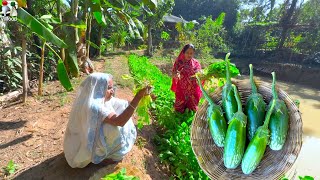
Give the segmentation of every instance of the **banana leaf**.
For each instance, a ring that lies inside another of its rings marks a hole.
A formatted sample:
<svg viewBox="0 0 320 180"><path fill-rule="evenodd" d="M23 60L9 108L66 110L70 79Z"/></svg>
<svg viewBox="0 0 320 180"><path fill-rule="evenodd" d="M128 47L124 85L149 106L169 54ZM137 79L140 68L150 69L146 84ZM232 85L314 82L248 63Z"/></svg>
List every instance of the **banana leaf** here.
<svg viewBox="0 0 320 180"><path fill-rule="evenodd" d="M57 71L59 80L64 88L68 91L72 91L73 89L71 82L68 76L68 74L65 66L62 60L60 58L57 65Z"/></svg>
<svg viewBox="0 0 320 180"><path fill-rule="evenodd" d="M20 23L26 25L31 31L47 41L52 43L62 48L66 48L68 47L65 43L64 41L63 41L58 37L43 24L30 14L22 8L19 8L18 10L18 14L17 18Z"/></svg>

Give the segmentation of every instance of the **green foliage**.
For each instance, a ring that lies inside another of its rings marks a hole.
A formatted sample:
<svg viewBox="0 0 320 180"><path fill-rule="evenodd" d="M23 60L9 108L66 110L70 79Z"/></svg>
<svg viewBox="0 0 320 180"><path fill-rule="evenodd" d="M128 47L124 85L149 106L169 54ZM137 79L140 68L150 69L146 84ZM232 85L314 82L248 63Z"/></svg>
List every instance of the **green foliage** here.
<svg viewBox="0 0 320 180"><path fill-rule="evenodd" d="M315 179L311 176L307 176L301 177L303 176L298 176L299 178L299 180L313 180ZM282 178L280 179L282 180L290 180L288 178L284 177Z"/></svg>
<svg viewBox="0 0 320 180"><path fill-rule="evenodd" d="M10 160L7 165L8 166L4 167L5 174L8 175L14 174L18 166L16 166L18 165L14 163L13 160Z"/></svg>
<svg viewBox="0 0 320 180"><path fill-rule="evenodd" d="M21 8L19 8L18 11L18 17L17 15L18 20L20 23L25 25L29 28L35 33L39 36L46 40L46 41L51 42L57 46L66 48L68 46L59 38L49 29L35 18L28 13L28 12Z"/></svg>
<svg viewBox="0 0 320 180"><path fill-rule="evenodd" d="M181 42L185 42L183 43L195 41L196 31L195 33L194 27L195 29L195 24L192 22L185 23L179 22L176 25L176 29L179 34L178 39Z"/></svg>
<svg viewBox="0 0 320 180"><path fill-rule="evenodd" d="M226 14L225 23L227 30L231 32L231 31L237 20L237 13L239 10L239 6L242 1L236 0L223 0L225 1L219 0L192 0L194 1L186 0L175 0L175 4L176 4L173 10L173 14L180 15L184 18L189 21L196 20L202 17L203 16L211 16L215 18L224 11Z"/></svg>
<svg viewBox="0 0 320 180"><path fill-rule="evenodd" d="M124 167L120 172L107 175L101 179L104 180L139 180L139 178L132 176L127 176L126 174L126 170Z"/></svg>
<svg viewBox="0 0 320 180"><path fill-rule="evenodd" d="M161 34L161 39L165 41L169 40L170 36L169 33L168 33L164 31L162 31Z"/></svg>
<svg viewBox="0 0 320 180"><path fill-rule="evenodd" d="M125 44L126 39L128 35L127 31L126 31L122 29L119 30L111 33L110 41L113 45L114 49L116 46L116 48L123 47Z"/></svg>
<svg viewBox="0 0 320 180"><path fill-rule="evenodd" d="M314 178L310 176L303 176L305 177L299 176L299 180L314 180Z"/></svg>
<svg viewBox="0 0 320 180"><path fill-rule="evenodd" d="M165 0L163 1L159 1L158 7L155 9L154 9L151 11L144 9L143 11L144 19L146 23L146 24L150 24L152 28L157 27L159 27L163 25L163 21L162 20L164 15L166 14L170 14L173 8L174 4L174 0Z"/></svg>
<svg viewBox="0 0 320 180"><path fill-rule="evenodd" d="M21 85L22 78L21 74L22 72L21 61L19 58L15 57L11 57L8 53L10 50L17 51L21 49L20 47L15 47L14 49L6 48L2 49L2 51L0 51L0 59L1 57L0 64L0 80L3 80L5 83L2 92L0 92L1 93L6 92L11 90L15 90L22 87Z"/></svg>
<svg viewBox="0 0 320 180"><path fill-rule="evenodd" d="M72 91L73 89L71 82L69 78L63 62L61 59L59 59L57 67L57 71L58 77L63 87L68 91Z"/></svg>
<svg viewBox="0 0 320 180"><path fill-rule="evenodd" d="M221 13L214 21L211 16L205 18L205 21L197 32L197 48L201 51L202 49L206 49L206 46L210 48L212 52L226 52L228 49L225 40L225 36L226 32L223 26L225 15L225 13ZM202 53L204 54L208 53L207 51L206 53Z"/></svg>
<svg viewBox="0 0 320 180"><path fill-rule="evenodd" d="M308 28L307 28L302 31L299 31L303 34L302 35L300 40L295 48L297 48L302 52L306 54L310 54L319 51L320 41L320 2L317 0L309 0L302 6L301 11L298 18L298 23L303 24L309 25Z"/></svg>
<svg viewBox="0 0 320 180"><path fill-rule="evenodd" d="M264 49L273 50L277 48L278 46L278 38L273 36L271 36L271 32L269 31L267 32L266 32L265 36L266 42L263 46Z"/></svg>
<svg viewBox="0 0 320 180"><path fill-rule="evenodd" d="M210 78L213 76L215 78L226 78L226 65L225 61L219 61L211 64L203 70L203 74L199 75L201 76L199 77L204 76L205 79ZM241 73L240 72L234 64L230 64L229 70L231 78L232 77L234 77Z"/></svg>

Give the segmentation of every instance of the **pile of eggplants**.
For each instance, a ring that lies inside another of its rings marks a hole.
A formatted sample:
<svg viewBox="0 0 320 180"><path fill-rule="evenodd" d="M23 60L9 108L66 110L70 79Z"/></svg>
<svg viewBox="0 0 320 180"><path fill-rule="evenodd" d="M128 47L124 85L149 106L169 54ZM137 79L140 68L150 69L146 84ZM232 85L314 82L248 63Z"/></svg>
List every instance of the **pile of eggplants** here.
<svg viewBox="0 0 320 180"><path fill-rule="evenodd" d="M262 159L266 149L267 145L269 145L270 149L276 151L282 149L285 143L289 125L289 116L288 109L284 101L278 98L276 87L276 76L274 72L271 73L273 78L272 87L272 93L273 97L268 106L264 100L263 96L259 93L253 77L253 69L252 64L249 65L250 73L251 94L245 103L244 110L238 90L235 84L232 84L229 69L230 64L229 53L225 56L226 70L226 83L223 88L222 93L222 108L216 104L204 89L198 76L197 79L205 99L207 100L209 105L207 109L207 118L211 135L216 145L224 148L223 155L224 166L229 169L236 169L241 163L241 167L244 174L251 174L257 167ZM246 148L246 141L250 142Z"/></svg>

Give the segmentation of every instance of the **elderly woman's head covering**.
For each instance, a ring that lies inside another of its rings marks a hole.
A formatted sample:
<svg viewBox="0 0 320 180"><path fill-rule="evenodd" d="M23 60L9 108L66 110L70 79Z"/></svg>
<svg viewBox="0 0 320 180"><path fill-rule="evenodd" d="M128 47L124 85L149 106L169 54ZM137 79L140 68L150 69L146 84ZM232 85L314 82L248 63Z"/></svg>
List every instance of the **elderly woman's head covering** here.
<svg viewBox="0 0 320 180"><path fill-rule="evenodd" d="M84 167L91 162L96 163L100 163L105 157L106 153L104 152L104 148L101 148L105 143L99 139L102 123L105 117L102 110L104 105L105 93L107 89L108 83L112 78L111 74L99 73L93 73L86 78L81 84L71 111L70 118L68 123L68 127L65 133L64 144L64 150L65 156L68 162L71 167ZM73 144L73 146L68 146L68 144Z"/></svg>

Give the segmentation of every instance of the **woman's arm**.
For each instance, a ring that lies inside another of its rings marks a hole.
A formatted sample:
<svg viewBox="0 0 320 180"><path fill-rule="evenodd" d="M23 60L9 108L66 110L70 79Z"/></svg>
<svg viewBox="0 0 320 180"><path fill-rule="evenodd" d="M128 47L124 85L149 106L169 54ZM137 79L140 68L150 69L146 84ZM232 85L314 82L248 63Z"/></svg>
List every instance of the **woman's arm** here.
<svg viewBox="0 0 320 180"><path fill-rule="evenodd" d="M105 122L115 126L119 126L123 127L131 117L133 114L135 110L138 105L139 101L143 98L142 97L146 95L146 92L150 90L150 86L139 91L133 99L127 108L118 116L114 113L112 113L103 121Z"/></svg>

